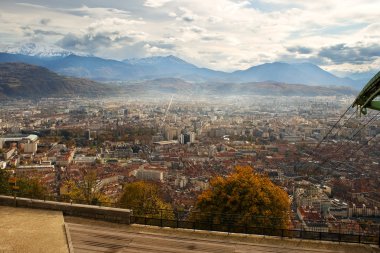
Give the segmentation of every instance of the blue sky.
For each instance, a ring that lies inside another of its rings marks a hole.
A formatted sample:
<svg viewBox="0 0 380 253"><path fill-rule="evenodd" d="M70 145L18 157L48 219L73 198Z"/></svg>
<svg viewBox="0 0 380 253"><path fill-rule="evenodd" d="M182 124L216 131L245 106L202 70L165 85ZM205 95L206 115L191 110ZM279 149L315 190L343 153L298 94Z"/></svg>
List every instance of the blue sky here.
<svg viewBox="0 0 380 253"><path fill-rule="evenodd" d="M254 65L276 61L299 62L311 62L317 64L327 70L341 75L371 71L378 71L380 67L380 22L379 17L380 1L358 0L337 1L265 0L256 1L224 0L183 0L179 1L169 0L102 1L98 0L78 1L71 0L61 1L34 0L22 2L3 0L0 3L0 47L4 49L20 43L33 42L55 46L75 52L119 60L129 58L172 54L199 66L228 71L248 68Z"/></svg>

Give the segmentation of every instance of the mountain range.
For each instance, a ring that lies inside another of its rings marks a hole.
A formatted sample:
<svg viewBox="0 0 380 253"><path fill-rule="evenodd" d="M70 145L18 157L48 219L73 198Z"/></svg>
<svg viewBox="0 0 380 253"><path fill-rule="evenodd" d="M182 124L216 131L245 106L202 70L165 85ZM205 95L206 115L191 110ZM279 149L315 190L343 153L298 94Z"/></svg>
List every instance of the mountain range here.
<svg viewBox="0 0 380 253"><path fill-rule="evenodd" d="M205 82L201 83L189 82L176 78L162 78L137 82L120 85L111 83L101 83L81 78L67 77L53 72L43 67L21 63L2 63L0 66L0 98L28 98L32 99L44 97L74 97L72 96L93 97L122 96L127 95L141 98L146 97L158 97L162 95L173 95L184 96L187 98L194 98L202 96L236 96L249 95L282 96L320 96L343 95L354 95L358 92L348 87L333 87L311 86L296 84L289 84L274 82L233 83L229 82Z"/></svg>
<svg viewBox="0 0 380 253"><path fill-rule="evenodd" d="M218 71L206 68L201 68L172 55L168 56L161 56L136 59L128 59L121 61L105 59L98 57L82 55L78 55L64 50L61 51L46 47L39 47L32 43L18 49L14 48L6 50L0 54L0 62L21 62L41 66L58 73L69 76L91 79L97 81L140 81L164 78L179 78L189 82L230 82L235 83L258 82L276 82L292 84L301 84L321 86L348 86L358 90L362 88L368 80L365 79L355 80L348 78L340 78L322 69L316 65L309 63L300 63L294 64L279 62L267 63L242 70L231 72Z"/></svg>

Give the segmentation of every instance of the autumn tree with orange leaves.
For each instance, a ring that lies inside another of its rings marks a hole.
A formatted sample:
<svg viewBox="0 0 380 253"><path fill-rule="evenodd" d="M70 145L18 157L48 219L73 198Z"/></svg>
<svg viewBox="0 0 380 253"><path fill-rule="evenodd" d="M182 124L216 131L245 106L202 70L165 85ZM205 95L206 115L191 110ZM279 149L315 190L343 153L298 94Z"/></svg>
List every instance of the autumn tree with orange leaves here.
<svg viewBox="0 0 380 253"><path fill-rule="evenodd" d="M202 222L211 222L215 224L225 224L244 225L275 228L286 228L289 219L290 207L290 202L287 193L279 187L272 183L268 177L256 174L250 166L237 166L232 174L225 177L218 176L212 179L210 183L210 188L202 193L198 198L196 208L199 212L192 218Z"/></svg>

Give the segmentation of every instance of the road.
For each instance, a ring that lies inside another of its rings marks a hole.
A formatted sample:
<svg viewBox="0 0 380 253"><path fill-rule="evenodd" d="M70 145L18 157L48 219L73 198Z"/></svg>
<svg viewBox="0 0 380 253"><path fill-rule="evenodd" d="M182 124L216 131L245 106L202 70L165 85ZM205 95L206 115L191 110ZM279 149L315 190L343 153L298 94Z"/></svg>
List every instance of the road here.
<svg viewBox="0 0 380 253"><path fill-rule="evenodd" d="M69 230L74 250L75 253L100 252L129 253L175 253L179 252L184 253L255 253L273 252L280 253L303 252L311 253L330 252L340 252L335 250L334 251L302 248L271 245L265 245L235 241L231 241L220 239L195 238L190 236L168 234L162 233L142 231L130 231L119 228L115 228L96 226L89 224L78 224L65 222Z"/></svg>

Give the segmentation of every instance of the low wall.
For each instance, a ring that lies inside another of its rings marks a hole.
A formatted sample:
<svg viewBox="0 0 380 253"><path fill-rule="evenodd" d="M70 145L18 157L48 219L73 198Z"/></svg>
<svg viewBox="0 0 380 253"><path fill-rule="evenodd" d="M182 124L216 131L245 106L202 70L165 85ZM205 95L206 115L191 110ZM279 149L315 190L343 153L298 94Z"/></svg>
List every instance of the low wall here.
<svg viewBox="0 0 380 253"><path fill-rule="evenodd" d="M78 204L74 204L59 202L39 200L24 198L17 198L15 203L14 197L0 195L0 205L13 206L28 208L44 209L47 210L62 211L64 215L76 216L81 217L87 218L98 219L106 221L114 222L126 224L130 224L130 215L131 211L127 209L114 208L101 206L95 206Z"/></svg>

